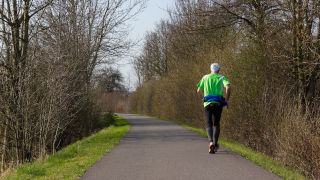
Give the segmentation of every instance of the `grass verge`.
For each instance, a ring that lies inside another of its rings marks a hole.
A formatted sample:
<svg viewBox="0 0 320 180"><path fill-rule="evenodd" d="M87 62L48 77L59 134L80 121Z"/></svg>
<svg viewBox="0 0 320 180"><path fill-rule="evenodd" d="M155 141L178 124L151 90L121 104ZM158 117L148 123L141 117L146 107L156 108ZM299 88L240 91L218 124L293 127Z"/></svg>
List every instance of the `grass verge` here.
<svg viewBox="0 0 320 180"><path fill-rule="evenodd" d="M88 168L89 169L98 160L115 146L126 133L129 129L130 126L128 121L120 117L116 116L115 124L107 128L102 130L97 133L64 148L59 151L55 154L50 156L42 161L37 161L32 163L28 163L10 171L9 174L2 178L9 180L14 179L76 179L82 176Z"/></svg>
<svg viewBox="0 0 320 180"><path fill-rule="evenodd" d="M267 156L262 153L254 151L251 149L239 143L230 141L224 138L219 138L219 144L220 144L224 147L234 152L251 161L257 165L265 169L270 172L279 176L284 179L289 180L307 180L308 178L304 176L299 172L295 170L289 168L279 161ZM180 125L197 133L203 136L207 137L206 132L202 129L193 127L183 123L170 120L161 118L159 119L167 121ZM153 117L156 118L158 117Z"/></svg>

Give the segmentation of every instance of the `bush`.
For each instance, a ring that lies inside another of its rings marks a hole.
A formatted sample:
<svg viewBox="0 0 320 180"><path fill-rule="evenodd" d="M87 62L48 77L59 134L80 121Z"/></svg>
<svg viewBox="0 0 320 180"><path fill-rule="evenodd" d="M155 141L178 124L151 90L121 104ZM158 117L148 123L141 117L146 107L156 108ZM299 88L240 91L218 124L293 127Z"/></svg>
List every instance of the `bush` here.
<svg viewBox="0 0 320 180"><path fill-rule="evenodd" d="M99 129L102 128L108 127L114 124L115 122L115 117L113 113L113 112L110 111L106 113L101 115L98 120L98 123L97 124Z"/></svg>

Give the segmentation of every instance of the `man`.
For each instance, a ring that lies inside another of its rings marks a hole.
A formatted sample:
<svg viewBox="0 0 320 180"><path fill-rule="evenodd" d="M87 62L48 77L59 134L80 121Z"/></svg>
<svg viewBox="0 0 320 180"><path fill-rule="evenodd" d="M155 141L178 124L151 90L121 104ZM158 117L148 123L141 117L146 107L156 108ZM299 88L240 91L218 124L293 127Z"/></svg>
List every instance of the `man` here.
<svg viewBox="0 0 320 180"><path fill-rule="evenodd" d="M207 128L206 129L209 141L209 153L215 153L219 147L218 140L220 132L220 120L222 112L223 107L226 105L228 109L228 101L230 96L231 90L230 84L229 80L225 77L219 74L220 69L220 65L218 63L214 63L210 65L211 73L204 76L197 85L198 86L197 93L201 96L200 90L204 90L204 97L203 99L207 124ZM224 86L226 89L226 98L223 98L223 90ZM212 121L212 114L214 117L214 124ZM214 141L213 138L213 133L214 135Z"/></svg>

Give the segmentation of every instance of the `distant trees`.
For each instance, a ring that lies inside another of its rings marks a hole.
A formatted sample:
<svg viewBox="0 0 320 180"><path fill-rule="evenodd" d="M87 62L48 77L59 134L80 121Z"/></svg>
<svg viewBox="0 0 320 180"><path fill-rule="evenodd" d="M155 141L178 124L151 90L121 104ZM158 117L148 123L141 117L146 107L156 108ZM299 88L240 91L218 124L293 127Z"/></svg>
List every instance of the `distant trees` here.
<svg viewBox="0 0 320 180"><path fill-rule="evenodd" d="M203 108L200 100L195 92L197 83L204 74L209 73L209 65L215 61L221 64L221 73L227 76L234 87L233 95L230 101L232 107L223 116L223 135L229 139L236 140L250 147L282 160L287 164L302 171L311 178L318 179L320 175L320 153L319 125L320 90L319 52L320 46L320 0L277 0L271 1L259 0L241 1L243 0L227 1L203 0L176 0L176 8L169 11L170 19L159 22L157 28L146 36L143 52L135 59L136 70L141 82L136 92L131 95L129 103L132 111L173 119L201 127L205 126L203 119Z"/></svg>
<svg viewBox="0 0 320 180"><path fill-rule="evenodd" d="M92 93L94 87L93 76L95 68L101 64L112 63L114 58L121 55L130 47L130 43L122 37L126 34L126 22L138 13L144 6L144 0L131 1L127 0L90 0L86 1L60 0L56 1L48 0L44 1L32 0L0 0L0 19L1 23L0 38L0 55L0 145L1 173L10 166L43 157L48 153L54 152L63 146L88 134L94 130L95 117L98 113Z"/></svg>
<svg viewBox="0 0 320 180"><path fill-rule="evenodd" d="M169 57L168 51L169 47L170 35L167 31L168 31L168 22L162 21L157 27L157 31L148 33L145 38L145 43L143 47L144 48L142 54L135 59L135 68L140 79L148 80L150 79L159 77L164 74L168 72L169 62Z"/></svg>
<svg viewBox="0 0 320 180"><path fill-rule="evenodd" d="M110 68L100 70L100 73L96 75L96 80L95 80L97 84L96 83L97 88L102 90L102 91L106 93L115 92L125 92L126 90L123 84L123 77L119 70L114 69L109 67Z"/></svg>
<svg viewBox="0 0 320 180"><path fill-rule="evenodd" d="M124 79L122 75L119 70L109 67L110 68L105 68L100 70L95 74L94 81L94 85L95 89L94 94L96 99L96 103L100 106L101 111L105 112L109 111L114 112L127 112L127 97L129 93L129 89L128 89L123 85L124 81Z"/></svg>

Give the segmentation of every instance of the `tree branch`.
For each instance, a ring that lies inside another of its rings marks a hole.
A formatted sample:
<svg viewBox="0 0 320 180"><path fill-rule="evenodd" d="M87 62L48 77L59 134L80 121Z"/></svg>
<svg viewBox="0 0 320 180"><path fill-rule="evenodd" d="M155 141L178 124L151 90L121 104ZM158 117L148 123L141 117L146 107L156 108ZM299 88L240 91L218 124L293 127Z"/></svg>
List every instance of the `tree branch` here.
<svg viewBox="0 0 320 180"><path fill-rule="evenodd" d="M223 8L223 9L227 11L227 13L228 13L234 16L238 19L243 20L245 22L255 30L256 30L256 26L253 22L246 18L242 16L237 14L234 12L233 12L225 6L215 1L213 2L218 5Z"/></svg>

